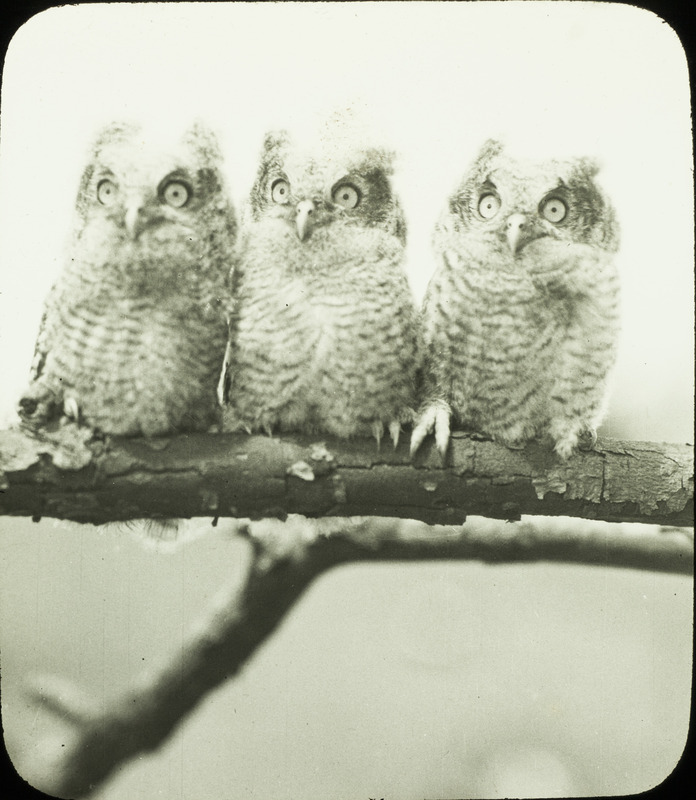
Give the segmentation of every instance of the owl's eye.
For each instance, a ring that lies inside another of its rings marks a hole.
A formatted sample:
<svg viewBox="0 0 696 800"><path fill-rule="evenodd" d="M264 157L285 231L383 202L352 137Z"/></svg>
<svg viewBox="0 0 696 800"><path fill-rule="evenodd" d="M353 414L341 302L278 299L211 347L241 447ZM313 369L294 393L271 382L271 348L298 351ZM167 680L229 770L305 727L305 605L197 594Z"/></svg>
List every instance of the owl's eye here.
<svg viewBox="0 0 696 800"><path fill-rule="evenodd" d="M497 214L501 206L501 201L495 194L487 193L480 197L478 207L478 211L482 218L487 219L485 220L492 219Z"/></svg>
<svg viewBox="0 0 696 800"><path fill-rule="evenodd" d="M115 202L117 195L117 185L108 179L102 179L97 186L97 198L99 202L107 206L112 204Z"/></svg>
<svg viewBox="0 0 696 800"><path fill-rule="evenodd" d="M562 200L556 197L552 197L543 201L540 208L540 212L545 219L552 223L559 223L566 217L567 211L567 206Z"/></svg>
<svg viewBox="0 0 696 800"><path fill-rule="evenodd" d="M285 204L289 202L290 194L290 186L287 180L281 179L277 179L272 183L271 190L271 197L274 202L280 204Z"/></svg>
<svg viewBox="0 0 696 800"><path fill-rule="evenodd" d="M165 203L175 208L182 208L188 201L191 194L190 188L182 181L173 180L166 184L162 191L162 198Z"/></svg>
<svg viewBox="0 0 696 800"><path fill-rule="evenodd" d="M352 209L356 207L360 201L360 195L356 187L348 183L344 183L336 187L332 193L332 199L333 203L346 209Z"/></svg>

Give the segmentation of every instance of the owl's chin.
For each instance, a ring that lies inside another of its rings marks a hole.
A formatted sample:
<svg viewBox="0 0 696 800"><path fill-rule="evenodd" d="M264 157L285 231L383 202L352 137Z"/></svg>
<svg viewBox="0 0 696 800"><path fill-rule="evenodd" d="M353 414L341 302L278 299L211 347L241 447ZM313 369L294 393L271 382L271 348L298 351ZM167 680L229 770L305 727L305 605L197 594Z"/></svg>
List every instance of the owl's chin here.
<svg viewBox="0 0 696 800"><path fill-rule="evenodd" d="M519 242L515 251L514 256L516 258L521 258L531 253L533 253L536 248L534 246L541 242L542 248L545 243L541 241L549 238L549 234L542 232L524 239Z"/></svg>

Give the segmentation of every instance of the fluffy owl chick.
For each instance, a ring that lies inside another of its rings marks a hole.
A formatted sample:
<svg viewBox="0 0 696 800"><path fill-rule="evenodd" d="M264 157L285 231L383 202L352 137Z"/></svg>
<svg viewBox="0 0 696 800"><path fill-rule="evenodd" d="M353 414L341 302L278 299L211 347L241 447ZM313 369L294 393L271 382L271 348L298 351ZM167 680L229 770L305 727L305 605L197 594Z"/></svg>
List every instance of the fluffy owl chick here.
<svg viewBox="0 0 696 800"><path fill-rule="evenodd" d="M435 230L434 244L438 265L427 290L422 315L425 349L425 396L412 437L412 453L432 430L443 458L448 446L451 416L460 424L514 447L540 435L550 435L560 457L567 458L578 444L593 446L605 398L607 379L617 349L619 282L613 258L618 246L618 228L611 205L594 180L599 167L589 159L535 162L508 158L499 142L488 140L451 199Z"/></svg>
<svg viewBox="0 0 696 800"><path fill-rule="evenodd" d="M226 430L321 432L343 437L373 433L379 441L386 423L396 445L401 423L413 417L417 347L416 316L404 267L405 222L391 186L392 155L379 149L333 150L330 142L306 155L297 148L286 132L267 135L257 176L240 233L240 249L234 279L235 308L230 325L230 339L219 387L222 402L227 404L223 422Z"/></svg>
<svg viewBox="0 0 696 800"><path fill-rule="evenodd" d="M220 360L227 338L227 283L235 237L235 221L220 170L221 157L214 136L198 123L181 136L160 130L154 132L126 123L110 125L99 134L80 182L71 247L63 269L46 302L32 370L32 383L20 401L20 414L26 422L37 426L64 414L106 434L156 436L179 430L206 430L217 417L215 390Z"/></svg>

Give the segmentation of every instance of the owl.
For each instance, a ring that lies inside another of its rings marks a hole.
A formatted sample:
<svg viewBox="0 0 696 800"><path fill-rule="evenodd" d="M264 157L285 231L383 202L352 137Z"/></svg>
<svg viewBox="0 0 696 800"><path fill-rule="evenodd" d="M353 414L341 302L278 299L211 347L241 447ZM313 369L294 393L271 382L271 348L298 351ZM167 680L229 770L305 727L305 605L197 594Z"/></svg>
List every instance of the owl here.
<svg viewBox="0 0 696 800"><path fill-rule="evenodd" d="M221 173L221 157L214 135L198 122L186 131L150 130L135 124L114 122L99 133L79 184L73 234L64 267L46 302L35 354L30 385L20 400L19 414L28 425L39 426L55 418L68 417L106 434L156 436L176 431L208 429L219 414L216 392L219 363L227 341L228 276L235 242L236 222Z"/></svg>
<svg viewBox="0 0 696 800"><path fill-rule="evenodd" d="M500 142L490 140L485 144L446 207L436 227L433 242L438 266L427 289L422 314L425 353L423 400L410 442L413 453L431 431L443 458L448 445L451 421L516 448L535 437L550 439L557 454L565 460L578 446L593 447L605 400L608 375L615 360L619 322L619 280L614 261L619 235L613 207L595 181L599 166L590 159L537 162L510 158Z"/></svg>
<svg viewBox="0 0 696 800"><path fill-rule="evenodd" d="M230 324L230 337L219 387L225 430L322 433L343 437L374 435L378 443L386 425L396 446L402 422L413 421L417 359L417 318L404 266L406 230L402 211L391 185L393 155L381 149L339 146L329 138L309 151L300 149L286 131L266 135L257 175L240 228L240 244L233 284L235 307Z"/></svg>

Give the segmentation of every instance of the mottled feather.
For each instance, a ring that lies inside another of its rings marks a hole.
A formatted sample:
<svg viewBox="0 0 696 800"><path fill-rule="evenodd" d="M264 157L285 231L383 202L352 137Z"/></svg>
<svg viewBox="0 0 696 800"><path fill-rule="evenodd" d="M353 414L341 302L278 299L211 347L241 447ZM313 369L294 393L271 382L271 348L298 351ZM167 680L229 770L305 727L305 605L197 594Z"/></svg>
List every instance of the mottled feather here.
<svg viewBox="0 0 696 800"><path fill-rule="evenodd" d="M259 168L240 234L240 251L234 279L235 310L230 324L230 339L220 387L226 404L225 428L252 431L291 431L332 434L341 437L370 434L380 437L385 423L396 441L401 422L412 421L417 363L417 324L410 290L404 269L405 221L391 186L392 155L376 148L356 148L349 152L332 150L330 145L308 154L296 147L286 132L267 135Z"/></svg>
<svg viewBox="0 0 696 800"><path fill-rule="evenodd" d="M20 413L27 424L40 425L64 414L104 433L126 435L160 435L182 430L206 430L218 417L215 389L220 357L225 345L229 299L228 276L232 262L236 225L220 169L221 157L213 134L197 123L181 136L158 130L156 134L135 124L113 123L100 132L80 182L70 251L58 280L47 298L33 365L31 384L20 401Z"/></svg>
<svg viewBox="0 0 696 800"><path fill-rule="evenodd" d="M498 141L488 141L450 199L435 231L434 244L437 266L426 293L422 314L425 355L423 401L412 437L412 453L431 431L443 456L448 445L451 423L485 434L514 448L535 437L550 436L559 455L566 459L579 444L593 444L604 407L608 376L615 360L619 322L619 281L614 259L618 244L618 228L612 206L596 182L597 165L589 159L538 162L510 158Z"/></svg>

